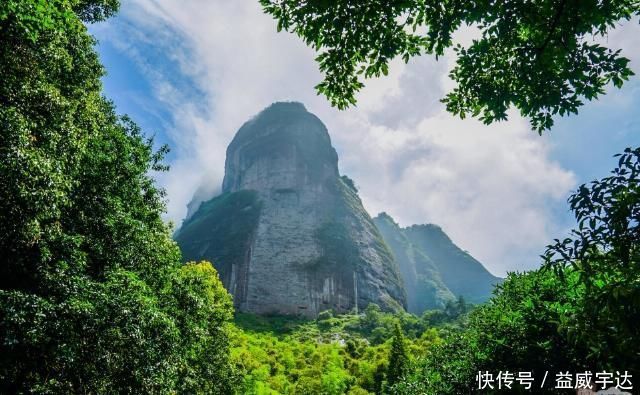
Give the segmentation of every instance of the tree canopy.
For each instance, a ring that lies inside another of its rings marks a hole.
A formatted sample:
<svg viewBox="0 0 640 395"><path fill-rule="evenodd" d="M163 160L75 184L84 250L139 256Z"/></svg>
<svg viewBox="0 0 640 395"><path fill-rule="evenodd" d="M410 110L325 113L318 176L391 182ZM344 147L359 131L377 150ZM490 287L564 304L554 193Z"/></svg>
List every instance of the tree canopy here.
<svg viewBox="0 0 640 395"><path fill-rule="evenodd" d="M636 378L640 369L640 350L636 341L640 335L637 324L640 319L640 273L638 252L640 213L640 148L627 148L619 157L618 165L609 176L581 186L568 200L578 225L568 238L556 241L547 248L541 269L523 273L510 273L503 283L496 287L495 294L487 303L470 313L462 331L452 333L403 381L396 385L396 393L411 394L473 393L478 389L477 372L529 372L540 381L545 372L555 375L561 372L597 372L628 373ZM552 382L537 392L556 393ZM513 393L530 393L521 384L513 388ZM616 381L608 385L629 389L629 384Z"/></svg>
<svg viewBox="0 0 640 395"><path fill-rule="evenodd" d="M363 79L387 75L390 61L399 56L406 62L412 57L427 54L440 58L452 46L457 56L457 63L449 75L458 85L443 98L447 110L464 118L468 115L478 117L486 124L506 119L509 108L514 107L524 116L529 118L533 129L541 133L553 126L553 116L577 113L580 106L604 93L608 83L620 87L633 73L620 49L603 45L599 37L604 37L622 21L629 20L640 13L640 3L636 0L590 1L564 0L507 1L401 0L306 0L260 0L265 11L277 20L277 28L296 33L319 54L316 59L325 79L315 87L319 93L325 95L331 103L341 109L356 103L355 95L364 86ZM453 43L453 35L461 27L470 25L479 28L478 36L468 47Z"/></svg>
<svg viewBox="0 0 640 395"><path fill-rule="evenodd" d="M399 323L396 323L394 329L389 359L389 363L387 371L387 384L391 386L396 384L404 377L408 370L409 360L407 353L405 341L403 333Z"/></svg>
<svg viewBox="0 0 640 395"><path fill-rule="evenodd" d="M112 104L103 97L100 79L104 72L94 48L95 43L83 23L102 20L117 11L117 0L7 0L0 3L0 393L230 393L231 378L226 328L232 310L230 298L210 263L183 265L179 250L161 216L164 209L164 192L156 186L149 173L163 170L162 157L167 148L154 149L153 144L131 120L117 115Z"/></svg>
<svg viewBox="0 0 640 395"><path fill-rule="evenodd" d="M574 331L590 348L592 357L611 365L621 364L640 371L640 349L634 341L640 337L640 329L637 324L640 320L640 148L628 148L618 156L618 165L609 176L580 186L570 198L569 203L577 222L577 226L568 237L549 246L544 256L546 269L554 269L561 277L570 272L576 274L585 288L582 314L584 319L577 322Z"/></svg>

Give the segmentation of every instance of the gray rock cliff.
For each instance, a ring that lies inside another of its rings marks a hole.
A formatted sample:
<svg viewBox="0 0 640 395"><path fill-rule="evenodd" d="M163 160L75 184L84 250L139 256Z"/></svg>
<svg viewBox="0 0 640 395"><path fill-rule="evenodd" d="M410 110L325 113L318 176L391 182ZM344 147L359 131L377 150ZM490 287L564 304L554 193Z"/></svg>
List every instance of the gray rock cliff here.
<svg viewBox="0 0 640 395"><path fill-rule="evenodd" d="M352 182L338 172L338 159L325 125L299 103L275 103L242 126L228 147L221 195L203 203L183 224L175 237L182 250L185 260L210 260L218 270L225 286L233 295L236 309L262 314L278 313L315 317L320 311L331 309L341 312L364 308L370 303L376 303L389 311L406 307L406 296L397 265L371 218L364 209Z"/></svg>

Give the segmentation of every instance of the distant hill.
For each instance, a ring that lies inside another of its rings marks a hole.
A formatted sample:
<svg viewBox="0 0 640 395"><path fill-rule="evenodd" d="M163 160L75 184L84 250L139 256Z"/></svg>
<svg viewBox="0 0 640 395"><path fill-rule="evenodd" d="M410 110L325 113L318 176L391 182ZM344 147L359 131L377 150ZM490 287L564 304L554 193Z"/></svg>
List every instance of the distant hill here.
<svg viewBox="0 0 640 395"><path fill-rule="evenodd" d="M492 275L483 265L469 254L455 245L439 226L431 224L401 228L387 213L381 213L374 220L385 241L392 251L403 278L407 295L408 311L419 314L426 309L442 307L449 300L463 296L467 302L480 303L488 300L494 286L502 280Z"/></svg>

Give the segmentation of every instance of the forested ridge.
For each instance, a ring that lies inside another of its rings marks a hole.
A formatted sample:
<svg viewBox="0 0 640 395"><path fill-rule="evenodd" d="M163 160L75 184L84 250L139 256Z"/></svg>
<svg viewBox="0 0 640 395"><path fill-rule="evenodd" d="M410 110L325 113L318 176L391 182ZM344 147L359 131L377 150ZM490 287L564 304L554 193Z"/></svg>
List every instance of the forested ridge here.
<svg viewBox="0 0 640 395"><path fill-rule="evenodd" d="M608 385L625 388L640 379L640 250L640 148L629 148L617 156L618 164L608 177L580 186L567 202L577 221L569 238L553 241L542 255L540 270L509 274L486 304L470 305L462 298L420 315L384 313L373 303L357 314L336 315L326 310L314 320L275 316L265 317L234 313L232 301L210 262L182 263L181 254L161 216L165 209L165 196L149 173L166 170L162 159L168 148L154 149L153 141L129 119L118 115L112 103L102 95L102 67L86 24L102 21L117 12L118 0L7 0L0 3L0 381L1 394L133 393L274 394L453 394L502 392L498 387L478 389L478 372L532 372L536 393L553 392L558 372L619 372ZM548 371L552 378L542 389L539 380ZM516 381L510 392L530 392ZM619 78L629 77L625 62L618 71ZM626 371L631 382L619 380Z"/></svg>

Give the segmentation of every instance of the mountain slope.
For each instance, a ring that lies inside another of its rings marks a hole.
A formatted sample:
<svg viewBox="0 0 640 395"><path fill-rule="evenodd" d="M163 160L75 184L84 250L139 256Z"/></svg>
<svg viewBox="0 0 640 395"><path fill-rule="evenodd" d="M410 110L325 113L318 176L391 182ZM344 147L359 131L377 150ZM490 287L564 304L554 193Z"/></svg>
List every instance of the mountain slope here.
<svg viewBox="0 0 640 395"><path fill-rule="evenodd" d="M407 297L408 311L418 314L427 309L439 308L444 307L447 301L456 299L454 295L442 281L437 267L428 255L413 245L404 232L386 213L382 213L374 220L385 241L390 248L399 267L405 286Z"/></svg>
<svg viewBox="0 0 640 395"><path fill-rule="evenodd" d="M494 276L477 260L454 244L439 226L430 224L424 225L414 225L405 229L405 233L414 246L425 252L436 265L443 281L456 296L462 295L468 302L479 303L486 301L490 296L494 286L502 280Z"/></svg>
<svg viewBox="0 0 640 395"><path fill-rule="evenodd" d="M407 297L409 311L418 314L427 309L442 307L448 301L460 296L473 303L485 302L491 294L493 287L501 280L487 271L481 263L455 245L440 227L431 224L425 225L416 225L406 228L400 228L388 214L382 213L373 219L392 251L406 285Z"/></svg>

